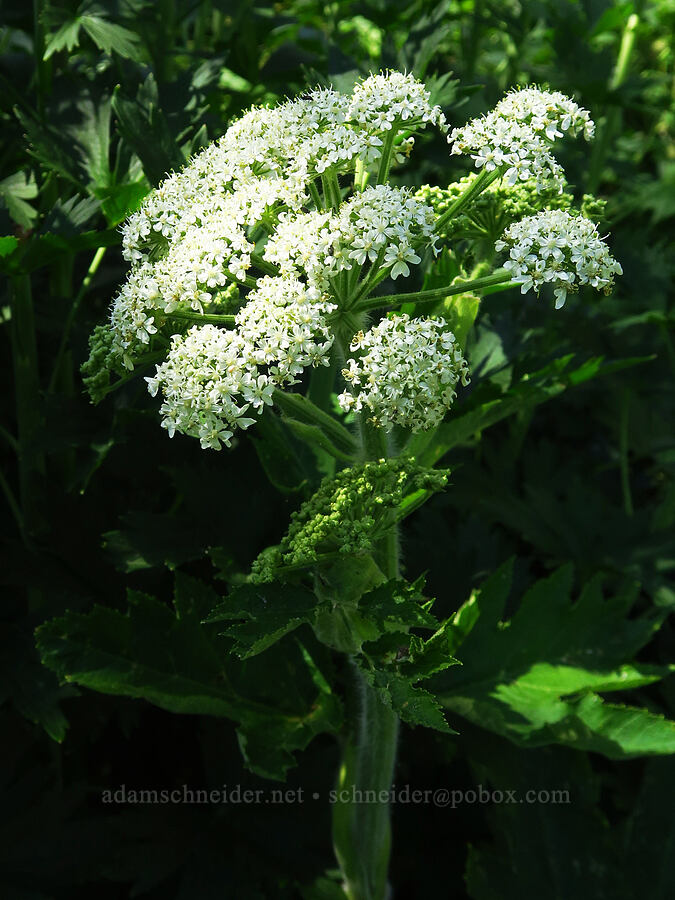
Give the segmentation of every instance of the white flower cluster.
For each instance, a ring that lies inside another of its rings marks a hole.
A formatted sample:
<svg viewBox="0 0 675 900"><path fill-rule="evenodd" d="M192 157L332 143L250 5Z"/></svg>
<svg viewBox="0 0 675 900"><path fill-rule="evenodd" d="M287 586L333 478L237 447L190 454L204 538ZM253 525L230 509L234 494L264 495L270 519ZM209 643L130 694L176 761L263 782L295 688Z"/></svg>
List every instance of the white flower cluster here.
<svg viewBox="0 0 675 900"><path fill-rule="evenodd" d="M553 141L569 131L574 137L581 131L587 141L593 139L595 126L588 111L560 92L544 91L534 87L511 90L496 106L495 112L507 119L515 119L529 125L536 133L544 135L548 140Z"/></svg>
<svg viewBox="0 0 675 900"><path fill-rule="evenodd" d="M198 155L182 172L171 174L124 226L123 239L125 257L134 264L152 245L152 237L160 234L167 240L180 239L192 224L201 224L203 213L212 214L231 201L231 193L241 193L238 203L254 220L262 207L280 203L297 209L308 199L306 189L310 181L331 166L343 168L358 157L367 163L380 158L382 143L378 133L391 129L394 122L404 123L407 131L430 124L443 126L444 120L440 108L431 105L429 92L410 74L393 72L371 76L356 86L351 97L329 89L318 89L274 107L253 108L230 127L223 137Z"/></svg>
<svg viewBox="0 0 675 900"><path fill-rule="evenodd" d="M379 183L360 190L382 156L402 160L412 147L414 135L428 124L447 130L442 111L431 103L429 91L410 74L391 72L369 76L348 95L322 88L272 108L252 108L180 172L171 174L130 218L123 229L123 251L132 268L111 309L109 339L94 346L94 362L119 372L120 359L127 368L168 337L171 318L198 322L185 333L173 335L166 359L147 382L153 397L161 390L163 427L198 437L203 447L229 446L236 430L248 428L273 398L276 388L295 383L308 366L327 365L333 340L330 317L337 307L361 299L383 273L395 280L421 262L421 248L435 248L437 215L432 205L407 189ZM396 315L355 336L343 374L348 386L338 399L343 410L365 411L371 422L388 430L397 424L418 431L436 426L452 403L459 383L468 383L468 366L444 320ZM590 114L562 94L528 88L509 93L492 112L449 134L453 153L471 153L477 168L501 173L508 185L536 182L537 189L563 185L562 170L549 151L553 141L567 133L593 136ZM511 252L506 266L525 291L552 282L559 307L568 292L585 283L608 290L620 269L590 221L556 210L528 217L507 229L496 247ZM234 298L236 316L222 319L231 329L200 322L201 315L226 311ZM355 171L355 192L342 203L339 196L349 173ZM102 390L93 362L90 379ZM249 271L269 272L254 282Z"/></svg>
<svg viewBox="0 0 675 900"><path fill-rule="evenodd" d="M236 318L237 330L225 330L210 324L193 326L185 335L174 335L166 361L158 366L154 377L146 379L152 397L161 389L164 399L161 407L162 423L172 438L176 431L199 438L202 448L220 449L221 445L230 446L236 428L245 429L256 421L246 413L260 414L266 405L272 405L275 386L292 384L307 365L328 364L328 356L333 340L324 317L335 308L314 291L297 282L269 277L262 280Z"/></svg>
<svg viewBox="0 0 675 900"><path fill-rule="evenodd" d="M421 244L433 242L433 230L436 217L433 208L407 190L384 184L367 188L342 204L338 213L314 211L298 215L290 214L282 215L274 235L269 239L264 252L265 259L278 265L282 272L297 273L303 271L310 281L325 289L333 277L343 270L351 270L354 265L361 266L368 262L389 270L393 279L410 274L409 266L422 261L416 251Z"/></svg>
<svg viewBox="0 0 675 900"><path fill-rule="evenodd" d="M593 136L594 126L588 112L559 92L550 93L533 87L510 92L488 115L473 120L463 127L454 129L447 138L452 145L452 154L470 153L477 167L489 172L498 168L502 170L507 183L512 184L534 178L540 187L552 182L562 189L564 182L561 168L550 152L550 144L565 132L576 133L582 130L587 140Z"/></svg>
<svg viewBox="0 0 675 900"><path fill-rule="evenodd" d="M253 229L262 223L273 228L280 215L283 222L303 221L303 206L310 205L309 185L330 167L337 173L354 168L357 157L368 166L382 154L382 134L399 124L408 133L432 124L443 126L441 109L431 105L429 93L412 75L394 72L370 76L356 86L351 96L321 88L272 108L253 108L232 125L221 139L197 155L181 172L172 173L128 220L123 229L123 251L133 270L112 305L111 325L115 339L113 349L129 369L155 330L158 310L167 315L177 309L201 311L214 301L227 283L245 281L255 247ZM394 218L411 204L403 199L389 211ZM410 149L410 136L397 149L398 155Z"/></svg>
<svg viewBox="0 0 675 900"><path fill-rule="evenodd" d="M595 224L587 218L561 210L547 210L511 225L495 245L498 251L509 249L509 258L503 267L512 272L513 280L521 284L522 294L532 289L538 291L545 283L555 285L556 309L563 306L568 292L577 291L580 285L587 284L606 293L611 291L615 275L623 274L621 266L611 255Z"/></svg>
<svg viewBox="0 0 675 900"><path fill-rule="evenodd" d="M248 356L255 365L268 367L269 375L276 385L294 383L307 366L328 365L328 357L334 338L325 318L337 308L315 289L306 286L296 279L268 276L259 280L257 288L249 294L247 303L235 317L240 335L247 341L250 348Z"/></svg>
<svg viewBox="0 0 675 900"><path fill-rule="evenodd" d="M392 71L385 74L373 75L355 87L350 106L351 117L358 121L369 124L377 130L390 130L395 120L405 122L407 127L415 124L431 124L445 129L445 118L439 107L431 105L430 94L422 83L416 80L413 75Z"/></svg>
<svg viewBox="0 0 675 900"><path fill-rule="evenodd" d="M412 318L404 314L384 319L365 334L360 331L353 339L349 349L353 352L360 351L358 359L350 358L342 373L350 387L338 397L340 405L344 411L368 410L371 414L369 421L387 430L398 424L417 432L429 429L438 424L455 399L457 383L468 384L468 367L456 343L454 335L448 330L444 319Z"/></svg>

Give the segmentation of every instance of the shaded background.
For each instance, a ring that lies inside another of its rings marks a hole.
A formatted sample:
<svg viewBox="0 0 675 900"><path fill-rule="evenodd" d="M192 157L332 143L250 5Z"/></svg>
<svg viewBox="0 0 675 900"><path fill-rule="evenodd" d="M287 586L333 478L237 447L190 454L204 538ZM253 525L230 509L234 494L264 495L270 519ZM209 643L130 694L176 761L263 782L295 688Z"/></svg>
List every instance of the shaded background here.
<svg viewBox="0 0 675 900"><path fill-rule="evenodd" d="M0 894L10 900L101 898L331 897L308 887L332 863L328 804L289 806L105 806L100 795L106 789L243 786L273 788L244 770L231 724L206 717L177 717L144 703L60 687L33 650L33 629L48 617L98 604L122 609L126 586L169 597L175 568L213 580L207 547L218 548L227 571L245 571L260 549L279 538L301 495L280 493L269 483L251 441L217 455L186 438L169 441L138 378L95 409L83 395L78 372L92 326L103 320L111 297L125 275L117 227L150 185L226 129L228 121L253 103L273 102L321 82L349 89L356 78L383 67L412 70L435 90L452 126L487 110L514 84L536 82L573 95L600 124L596 144L566 143L558 154L576 196L592 191L609 200L605 232L625 272L612 299L570 306L555 316L544 302L501 294L485 299L472 350L476 378L507 387L517 360L543 361L566 352L654 358L517 415L453 454L454 486L410 520L403 536L408 577L426 572L439 617L455 610L479 581L514 553L521 587L566 561L574 562L578 585L600 570L616 585L627 576L641 581L644 603L672 603L674 484L672 296L675 181L673 45L675 2L442 2L227 3L209 2L36 3L34 19L25 3L5 2L0 37L0 255L26 246L13 288L31 292L36 326L9 316L8 278L0 302L2 354L2 487L0 719L2 768ZM524 751L462 723L458 739L406 728L395 782L417 788L530 787L569 788L574 803L560 807L395 807L393 875L398 897L587 897L674 896L675 880L666 849L675 838L666 790L675 775L671 760L619 762L559 748ZM465 172L441 140L424 137L400 181L446 184ZM338 753L331 739L321 737L302 754L288 784L326 793L332 786ZM640 692L643 706L675 714L672 681ZM645 661L673 659L673 627L665 625ZM78 294L103 232L108 247L86 293Z"/></svg>

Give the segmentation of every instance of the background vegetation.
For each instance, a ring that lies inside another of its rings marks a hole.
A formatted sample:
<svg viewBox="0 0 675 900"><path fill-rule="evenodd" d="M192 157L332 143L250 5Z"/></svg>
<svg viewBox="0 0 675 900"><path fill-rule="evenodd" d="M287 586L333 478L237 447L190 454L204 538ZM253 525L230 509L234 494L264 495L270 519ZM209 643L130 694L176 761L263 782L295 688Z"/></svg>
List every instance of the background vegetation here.
<svg viewBox="0 0 675 900"><path fill-rule="evenodd" d="M164 173L223 132L229 120L252 104L272 102L320 82L348 88L357 77L384 66L411 70L435 89L453 126L488 109L514 84L536 82L575 96L600 124L593 150L567 145L560 156L576 196L593 191L608 201L603 229L625 273L613 298L573 305L562 314L511 291L486 298L470 349L475 388L503 397L523 371L534 371L565 352L577 359L640 357L646 361L583 384L560 380L549 402L515 402L516 413L480 433L468 432L451 452L454 485L409 521L403 537L409 579L425 571L439 617L457 609L475 587L513 555L517 558L508 616L528 585L570 562L573 594L600 572L610 593L637 582L636 614L653 624L639 661L658 666L673 661L675 634L665 615L675 602L675 436L673 432L675 167L674 1L614 3L603 0L487 0L251 3L174 0L58 4L5 2L0 37L0 207L2 403L0 700L2 794L0 894L10 900L101 898L331 897L329 884L314 883L332 863L328 805L238 806L105 806L100 791L117 788L271 786L244 769L233 728L226 719L175 715L138 701L61 687L34 650L33 629L67 610L124 609L126 587L168 599L176 572L220 586L281 534L304 489L290 490L255 440L245 439L230 453L210 454L188 439L167 440L141 380L131 381L96 409L84 397L78 371L92 326L101 320L124 271L117 226ZM459 737L406 729L395 782L417 788L570 789L572 804L560 806L396 806L392 879L401 897L589 897L675 896L675 871L667 858L675 833L666 787L675 779L674 757L636 758L622 744L614 754L569 736L568 746L528 748L452 717ZM301 756L287 783L327 794L338 756L331 739L320 736ZM445 184L454 177L443 141L421 141L404 180ZM638 689L640 707L675 718L673 678ZM607 647L620 640L618 621L606 608L596 624ZM524 637L537 647L536 621Z"/></svg>

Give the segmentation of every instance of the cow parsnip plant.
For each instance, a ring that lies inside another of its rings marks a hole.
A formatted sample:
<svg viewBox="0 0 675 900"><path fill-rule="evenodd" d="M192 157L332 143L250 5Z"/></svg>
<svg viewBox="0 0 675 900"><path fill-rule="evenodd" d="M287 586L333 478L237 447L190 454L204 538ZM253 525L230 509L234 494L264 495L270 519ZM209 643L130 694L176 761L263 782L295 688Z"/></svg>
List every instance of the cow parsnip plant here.
<svg viewBox="0 0 675 900"><path fill-rule="evenodd" d="M442 705L472 718L465 701L419 687L458 662L453 654L472 631L480 605L476 598L449 621L437 622L419 584L401 578L398 524L447 483L448 472L432 468L443 451L433 447L458 393L471 381L463 344L479 306L460 300L513 285L549 297L557 309L583 286L608 293L621 269L586 211L594 209L591 198L576 212L552 148L563 136L594 136L590 114L562 94L533 87L512 91L487 115L451 132L425 86L408 73L388 72L366 78L348 95L324 88L272 108L254 108L231 126L223 137L162 183L124 225L123 247L131 272L112 304L109 322L95 330L83 376L94 401L149 367L148 391L159 398L162 428L198 439L205 452L230 447L243 431L260 429L260 440L270 442L277 422L314 453L326 478L294 515L282 542L259 555L246 581L217 604L209 593L191 604L206 624L196 622L189 656L178 652L159 608L153 614L175 671L204 664L203 629L220 627L235 655L250 661L303 623L311 626L318 641L349 663L353 693L341 727L341 707L306 647L302 654L319 692L310 712L296 720L227 692L223 685L192 707L136 674L113 692L144 696L177 711L217 712L237 720L247 761L259 773L275 776L289 765L288 754L319 732L340 730L344 737L332 836L347 898L385 898L390 840L388 792L392 780L399 720L450 732ZM417 135L430 127L446 132L450 154L466 158L478 170L445 189L421 184L417 192L391 184L391 169L409 162ZM397 283L454 242L464 241L473 268L438 288L395 293ZM53 622L40 631L44 658L75 680L108 691L111 685L63 662L65 634ZM136 596L130 626L149 642L149 605ZM626 687L647 683L653 676L637 673L615 681ZM485 590L482 599L504 594L504 573ZM374 791L377 802L359 803L357 791ZM527 715L522 695L510 715ZM185 585L176 609L187 610ZM571 693L561 680L557 696ZM437 314L440 303L453 317ZM129 649L120 637L119 654Z"/></svg>

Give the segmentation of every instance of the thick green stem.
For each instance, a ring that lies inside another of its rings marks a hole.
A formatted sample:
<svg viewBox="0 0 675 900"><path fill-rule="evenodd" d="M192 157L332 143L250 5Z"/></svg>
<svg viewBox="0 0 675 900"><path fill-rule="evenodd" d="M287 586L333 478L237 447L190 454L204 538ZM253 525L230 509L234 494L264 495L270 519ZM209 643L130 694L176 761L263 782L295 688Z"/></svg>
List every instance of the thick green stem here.
<svg viewBox="0 0 675 900"><path fill-rule="evenodd" d="M343 888L349 900L384 900L389 894L387 879L391 846L391 819L389 798L395 765L399 720L397 714L383 702L354 663L352 703L353 725L345 743L333 813L333 836L335 851L344 877ZM371 426L362 418L361 425L362 448L365 458L378 459L389 456L389 441L386 432ZM375 557L386 578L398 577L398 532L394 527L376 549Z"/></svg>
<svg viewBox="0 0 675 900"><path fill-rule="evenodd" d="M453 295L476 291L488 287L509 283L512 277L511 273L502 268L487 276L425 291L396 294L364 299L357 303L354 308L354 312L366 312L371 310L400 305L407 302L422 303L436 301Z"/></svg>
<svg viewBox="0 0 675 900"><path fill-rule="evenodd" d="M326 209L331 207L335 212L339 209L341 202L341 193L338 180L337 175L334 169L328 168L321 176L324 197L324 201Z"/></svg>
<svg viewBox="0 0 675 900"><path fill-rule="evenodd" d="M343 888L349 900L385 900L388 891L387 878L391 845L391 830L389 798L394 769L398 729L398 717L392 710L382 704L374 689L368 684L359 670L354 667L355 728L347 740L338 779L336 801L333 807L333 833L334 847L344 878Z"/></svg>
<svg viewBox="0 0 675 900"><path fill-rule="evenodd" d="M269 262L257 253L251 253L250 257L252 265L264 273L269 275L276 276L279 274L279 267Z"/></svg>
<svg viewBox="0 0 675 900"><path fill-rule="evenodd" d="M318 190L314 181L310 181L308 187L309 193L314 203L316 209L320 211L324 209L324 205L321 199L321 196Z"/></svg>

